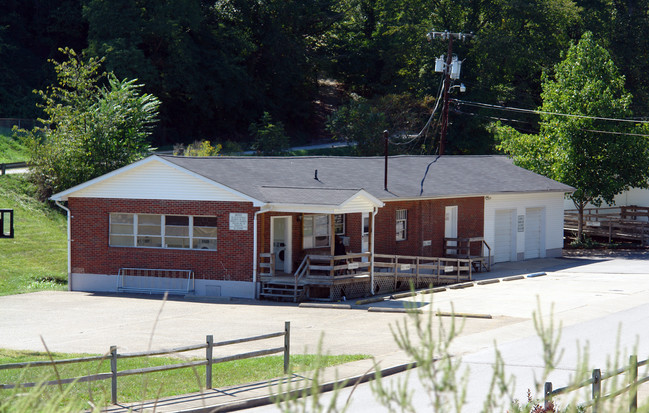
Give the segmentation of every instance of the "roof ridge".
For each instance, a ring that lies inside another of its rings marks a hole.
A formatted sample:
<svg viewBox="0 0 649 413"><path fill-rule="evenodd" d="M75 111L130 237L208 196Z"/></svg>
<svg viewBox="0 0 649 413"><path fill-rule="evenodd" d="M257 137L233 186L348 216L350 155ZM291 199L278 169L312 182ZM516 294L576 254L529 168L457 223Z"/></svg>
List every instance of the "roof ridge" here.
<svg viewBox="0 0 649 413"><path fill-rule="evenodd" d="M323 187L301 186L293 186L273 185L261 185L260 188L266 188L289 189L304 189L327 190L334 190L339 191L343 190L350 191L357 191L365 189L363 188L350 188L328 187Z"/></svg>

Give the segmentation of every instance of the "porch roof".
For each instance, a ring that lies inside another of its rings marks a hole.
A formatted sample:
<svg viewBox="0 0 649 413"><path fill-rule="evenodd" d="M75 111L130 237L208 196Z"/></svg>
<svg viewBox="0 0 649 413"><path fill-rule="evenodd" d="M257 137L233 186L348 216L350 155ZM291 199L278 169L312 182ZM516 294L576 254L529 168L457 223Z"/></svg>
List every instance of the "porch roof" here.
<svg viewBox="0 0 649 413"><path fill-rule="evenodd" d="M285 187L261 187L261 191L267 204L264 209L277 211L311 213L327 213L334 214L364 212L370 212L376 207L382 207L384 203L362 189L311 188Z"/></svg>

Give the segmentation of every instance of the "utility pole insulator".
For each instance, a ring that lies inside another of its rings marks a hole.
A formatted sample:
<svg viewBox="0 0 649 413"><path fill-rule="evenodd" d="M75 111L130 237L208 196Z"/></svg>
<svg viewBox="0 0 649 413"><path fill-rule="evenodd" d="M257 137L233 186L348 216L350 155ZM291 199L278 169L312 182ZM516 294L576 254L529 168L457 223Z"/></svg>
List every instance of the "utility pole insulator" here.
<svg viewBox="0 0 649 413"><path fill-rule="evenodd" d="M449 102L449 92L451 88L451 80L458 80L460 77L461 66L462 62L456 57L452 56L452 49L453 39L464 40L473 37L473 33L466 34L464 33L453 33L448 31L438 32L433 30L426 34L427 39L431 41L438 38L444 40L448 40L448 52L446 56L446 61L444 64L444 56L437 58L435 62L435 72L444 73L443 105L441 131L439 149L439 155L444 155L448 124Z"/></svg>

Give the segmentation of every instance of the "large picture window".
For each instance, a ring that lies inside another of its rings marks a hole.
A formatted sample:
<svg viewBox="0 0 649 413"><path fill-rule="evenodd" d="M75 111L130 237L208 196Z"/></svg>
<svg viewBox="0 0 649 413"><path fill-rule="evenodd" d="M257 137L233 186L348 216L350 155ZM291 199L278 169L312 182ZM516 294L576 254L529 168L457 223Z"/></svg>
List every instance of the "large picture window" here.
<svg viewBox="0 0 649 413"><path fill-rule="evenodd" d="M180 249L196 249L217 250L217 221L215 217L172 215L144 214L110 213L109 246L165 248Z"/></svg>

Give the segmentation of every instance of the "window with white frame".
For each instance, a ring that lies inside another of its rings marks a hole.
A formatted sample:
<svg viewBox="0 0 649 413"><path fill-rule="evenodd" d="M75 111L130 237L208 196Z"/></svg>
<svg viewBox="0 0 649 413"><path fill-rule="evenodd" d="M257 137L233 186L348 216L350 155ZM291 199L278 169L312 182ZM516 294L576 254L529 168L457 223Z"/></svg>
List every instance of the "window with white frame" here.
<svg viewBox="0 0 649 413"><path fill-rule="evenodd" d="M399 241L406 240L407 234L407 209L401 209L396 211L396 240Z"/></svg>
<svg viewBox="0 0 649 413"><path fill-rule="evenodd" d="M319 214L321 215L305 215L303 218L303 248L307 249L309 248L326 247L330 246L330 215ZM343 235L345 232L345 218L344 214L334 215L334 230L336 235Z"/></svg>
<svg viewBox="0 0 649 413"><path fill-rule="evenodd" d="M328 215L305 215L303 219L303 248L309 248L326 247L330 246L329 240L330 236L329 226L330 227Z"/></svg>
<svg viewBox="0 0 649 413"><path fill-rule="evenodd" d="M337 235L344 235L345 233L345 215L343 214L336 214L338 215L334 215L334 233Z"/></svg>
<svg viewBox="0 0 649 413"><path fill-rule="evenodd" d="M110 213L109 246L162 248L185 249L196 249L217 250L217 217L148 214Z"/></svg>

